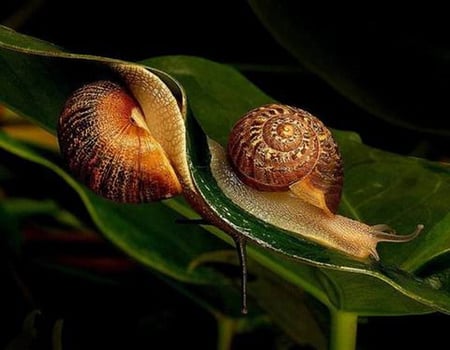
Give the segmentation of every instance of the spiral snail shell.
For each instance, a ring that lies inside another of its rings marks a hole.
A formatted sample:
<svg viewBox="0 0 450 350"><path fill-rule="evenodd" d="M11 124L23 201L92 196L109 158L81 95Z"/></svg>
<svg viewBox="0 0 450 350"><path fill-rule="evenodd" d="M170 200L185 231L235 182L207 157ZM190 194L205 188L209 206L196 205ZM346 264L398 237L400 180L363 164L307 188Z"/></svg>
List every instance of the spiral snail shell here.
<svg viewBox="0 0 450 350"><path fill-rule="evenodd" d="M271 104L254 109L242 117L233 128L230 134L227 150L231 165L240 179L246 184L256 189L264 191L283 191L289 189L299 197L322 209L330 215L335 214L339 205L343 183L343 169L341 157L337 146L329 131L318 118L301 109L285 105Z"/></svg>

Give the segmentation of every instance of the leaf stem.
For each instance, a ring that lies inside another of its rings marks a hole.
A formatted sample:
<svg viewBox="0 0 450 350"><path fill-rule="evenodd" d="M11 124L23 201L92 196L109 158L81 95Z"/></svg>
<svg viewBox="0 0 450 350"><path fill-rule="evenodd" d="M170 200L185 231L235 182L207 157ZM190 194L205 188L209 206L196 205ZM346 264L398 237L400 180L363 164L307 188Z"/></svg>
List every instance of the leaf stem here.
<svg viewBox="0 0 450 350"><path fill-rule="evenodd" d="M346 312L339 310L331 310L331 327L330 344L329 348L332 350L353 350L356 348L357 328L358 315L356 313Z"/></svg>
<svg viewBox="0 0 450 350"><path fill-rule="evenodd" d="M217 338L217 350L230 350L231 348L236 329L236 320L222 315L217 318L218 333Z"/></svg>
<svg viewBox="0 0 450 350"><path fill-rule="evenodd" d="M64 320L60 319L55 322L53 329L52 336L52 343L53 347L52 350L63 350L62 341L62 335L63 321Z"/></svg>

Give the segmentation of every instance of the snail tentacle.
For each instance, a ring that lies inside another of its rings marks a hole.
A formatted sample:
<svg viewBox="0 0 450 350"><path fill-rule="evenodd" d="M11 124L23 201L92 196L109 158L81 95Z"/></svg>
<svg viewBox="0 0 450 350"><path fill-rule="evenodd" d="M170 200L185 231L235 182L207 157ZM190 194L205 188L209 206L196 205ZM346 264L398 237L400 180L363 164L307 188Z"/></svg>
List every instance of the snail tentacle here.
<svg viewBox="0 0 450 350"><path fill-rule="evenodd" d="M395 229L386 224L375 224L377 225L372 225L371 228L374 231L381 231L387 233L394 234L396 233Z"/></svg>
<svg viewBox="0 0 450 350"><path fill-rule="evenodd" d="M379 225L371 226L372 231L370 231L371 234L375 236L378 242L383 242L381 241L390 242L408 242L412 240L417 237L424 228L424 224L418 224L413 232L409 234L405 235L400 235L395 233L390 232L386 232L382 230L376 229L380 226L385 226L383 225Z"/></svg>

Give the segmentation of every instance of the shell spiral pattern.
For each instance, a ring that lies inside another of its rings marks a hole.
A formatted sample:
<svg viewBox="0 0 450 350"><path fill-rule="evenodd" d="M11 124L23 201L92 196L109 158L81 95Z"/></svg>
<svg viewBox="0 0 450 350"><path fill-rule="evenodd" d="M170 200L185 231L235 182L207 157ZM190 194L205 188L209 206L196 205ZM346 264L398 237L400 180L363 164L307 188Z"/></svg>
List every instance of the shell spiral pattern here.
<svg viewBox="0 0 450 350"><path fill-rule="evenodd" d="M336 213L339 204L343 182L343 169L342 160L337 146L330 132L320 120L304 110L286 105L270 104L252 110L236 123L229 137L227 154L232 167L242 182L256 189L263 191L281 191L291 189L294 193L301 192L300 197L332 213ZM308 197L323 197L324 204L317 204L315 198L310 201Z"/></svg>

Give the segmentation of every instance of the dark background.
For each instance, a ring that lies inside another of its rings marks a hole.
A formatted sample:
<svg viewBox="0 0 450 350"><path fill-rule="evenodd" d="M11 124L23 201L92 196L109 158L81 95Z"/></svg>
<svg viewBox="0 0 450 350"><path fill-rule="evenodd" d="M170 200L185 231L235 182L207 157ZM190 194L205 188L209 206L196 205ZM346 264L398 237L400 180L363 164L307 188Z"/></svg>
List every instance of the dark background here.
<svg viewBox="0 0 450 350"><path fill-rule="evenodd" d="M73 52L101 55L135 61L162 55L193 55L235 65L253 82L271 96L284 103L297 105L315 114L331 127L358 132L365 143L402 154L421 153L425 144L428 158L439 159L449 153L441 151L448 142L448 138L402 128L375 117L345 99L321 80L301 67L296 59L279 46L258 20L247 3L239 0L206 2L176 1L151 1L146 9L141 1L131 0L115 5L109 2L81 0L77 1L33 0L34 9L22 24L10 15L17 9L21 9L24 14L30 6L18 6L25 1L7 0L2 12L4 23L20 24L18 30L57 44ZM352 28L347 22L365 23L367 17L368 27L375 25L386 30L409 30L417 21L417 28L423 28L427 38L431 16L422 17L419 9L413 15L388 13L387 21L367 9L361 19L344 9L335 15L332 8L327 15L344 28ZM353 34L361 30L361 43L365 40L364 31L356 26ZM373 67L382 71L383 67ZM404 29L402 22L407 24Z"/></svg>
<svg viewBox="0 0 450 350"><path fill-rule="evenodd" d="M108 56L133 61L161 55L194 55L234 65L253 82L270 95L282 102L297 105L319 116L331 127L356 131L361 135L364 142L379 148L405 154L416 153L422 144L430 145L427 155L434 160L448 155L447 140L394 126L371 115L346 100L317 77L304 70L295 59L276 43L260 23L245 1L144 1L129 0L115 5L111 2L49 0L29 2L2 0L0 19L5 24L15 26L18 31L55 43L73 52ZM51 269L33 262L37 255L51 254L66 247L53 244L51 248L30 244L17 268L28 277L27 284L33 294L32 301L23 298L23 290L8 266L2 275L6 276L1 315L0 348L18 332L22 322L31 305L38 305L44 312L37 320L40 332L39 345L47 349L53 322L59 318L64 318L64 350L100 348L116 349L137 348L140 342L149 345L161 342L167 347L186 346L209 349L215 346L215 323L208 314L156 277L133 265L123 271L109 271L105 276L105 284ZM424 316L370 318L360 325L358 339L361 349L394 348L393 339L401 341L401 348L415 348L418 341L426 337L432 345L447 340L438 327L450 324L447 316L435 314ZM274 337L279 335L279 330L267 329L237 338L236 348L246 349L249 345L263 349L274 348ZM116 257L121 255L108 245L70 247L70 249ZM48 173L44 173L47 182L58 184L59 179ZM285 348L294 349L300 348L292 345ZM425 330L427 323L432 329Z"/></svg>

